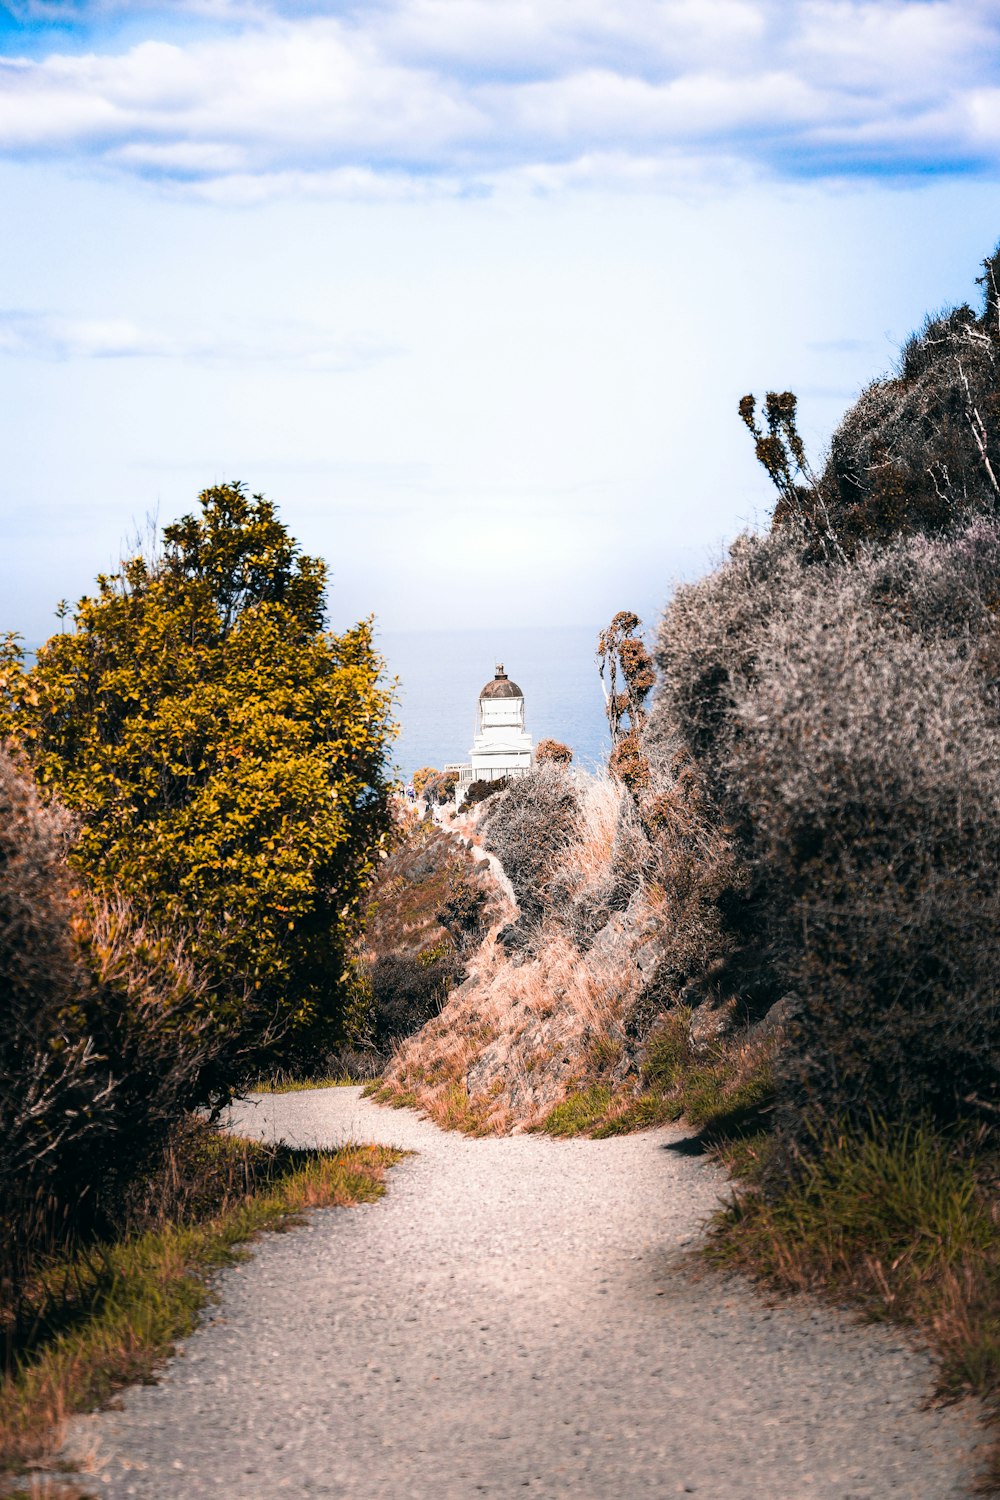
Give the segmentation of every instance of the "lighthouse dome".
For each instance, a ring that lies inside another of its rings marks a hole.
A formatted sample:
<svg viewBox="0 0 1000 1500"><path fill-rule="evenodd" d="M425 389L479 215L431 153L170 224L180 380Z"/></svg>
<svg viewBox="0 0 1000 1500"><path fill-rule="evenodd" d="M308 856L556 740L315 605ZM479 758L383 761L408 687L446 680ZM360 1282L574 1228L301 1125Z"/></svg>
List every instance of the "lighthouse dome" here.
<svg viewBox="0 0 1000 1500"><path fill-rule="evenodd" d="M498 664L494 678L484 686L480 694L480 701L486 700L523 698L523 693L519 686L508 677L502 664Z"/></svg>

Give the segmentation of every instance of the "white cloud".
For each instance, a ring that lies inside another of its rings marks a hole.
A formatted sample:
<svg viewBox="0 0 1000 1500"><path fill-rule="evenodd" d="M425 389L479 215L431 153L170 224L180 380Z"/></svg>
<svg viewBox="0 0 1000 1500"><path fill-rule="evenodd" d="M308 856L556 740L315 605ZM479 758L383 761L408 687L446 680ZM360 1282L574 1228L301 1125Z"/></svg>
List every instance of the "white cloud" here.
<svg viewBox="0 0 1000 1500"><path fill-rule="evenodd" d="M346 338L327 337L285 325L276 330L260 329L250 338L237 338L205 332L168 331L140 326L125 318L91 319L0 309L0 356L9 355L56 361L79 359L165 359L241 365L261 363L280 364L303 370L354 371L378 363L398 352L386 344L362 337Z"/></svg>
<svg viewBox="0 0 1000 1500"><path fill-rule="evenodd" d="M373 0L357 6L205 0L179 0L170 10L187 16L187 40L150 38L126 49L0 59L0 149L11 155L90 156L114 169L185 182L215 198L239 201L289 189L356 196L486 189L507 178L552 183L587 179L593 162L622 162L621 180L674 180L679 154L695 164L702 178L733 171L808 175L994 168L1000 161L1000 121L997 104L1000 16L990 0L498 0ZM85 10L91 22L116 8L106 0Z"/></svg>

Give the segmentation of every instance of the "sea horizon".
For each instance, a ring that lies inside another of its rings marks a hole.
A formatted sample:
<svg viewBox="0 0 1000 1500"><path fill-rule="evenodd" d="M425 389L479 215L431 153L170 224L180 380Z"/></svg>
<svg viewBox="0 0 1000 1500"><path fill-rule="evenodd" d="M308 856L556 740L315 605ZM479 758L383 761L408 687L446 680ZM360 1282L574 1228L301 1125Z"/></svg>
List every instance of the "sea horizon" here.
<svg viewBox="0 0 1000 1500"><path fill-rule="evenodd" d="M388 676L398 680L396 715L401 730L391 756L406 781L420 766L467 762L475 730L479 694L500 663L525 694L525 724L536 745L542 738L553 738L571 746L577 766L593 771L605 762L610 749L596 649L601 626L518 626L376 631L375 644L385 658Z"/></svg>
<svg viewBox="0 0 1000 1500"><path fill-rule="evenodd" d="M443 627L408 630L381 629L376 622L375 645L385 662L385 676L394 683L394 718L401 732L389 747L389 759L404 782L420 767L467 762L475 731L479 693L500 663L525 694L525 725L536 746L542 738L552 738L570 746L577 766L592 772L604 765L611 750L595 647L602 626L513 626L458 629ZM41 641L21 639L27 662L31 663Z"/></svg>

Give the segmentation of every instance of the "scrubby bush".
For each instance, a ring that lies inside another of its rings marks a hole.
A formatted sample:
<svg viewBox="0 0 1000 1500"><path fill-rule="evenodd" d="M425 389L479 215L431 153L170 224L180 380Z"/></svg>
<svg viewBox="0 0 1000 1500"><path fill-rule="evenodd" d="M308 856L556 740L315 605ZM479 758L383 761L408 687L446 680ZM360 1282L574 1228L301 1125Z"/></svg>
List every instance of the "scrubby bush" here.
<svg viewBox="0 0 1000 1500"><path fill-rule="evenodd" d="M462 975L454 949L440 955L420 956L392 954L377 957L369 970L372 1004L373 1041L378 1051L385 1053L394 1043L418 1030L441 1009L449 991Z"/></svg>
<svg viewBox="0 0 1000 1500"><path fill-rule="evenodd" d="M0 1303L7 1303L18 1268L37 1245L49 1239L66 1189L71 1187L92 1146L97 1147L113 1126L114 1086L106 1061L75 1017L90 998L91 983L73 927L78 915L64 859L72 827L63 811L44 807L26 775L0 752L0 1243L6 1252L0 1265Z"/></svg>
<svg viewBox="0 0 1000 1500"><path fill-rule="evenodd" d="M800 1002L782 1072L786 1110L803 1121L817 1108L861 1126L872 1112L892 1120L928 1114L943 1123L1000 1106L1000 999L993 956L1000 936L1000 727L996 689L982 672L974 637L953 635L954 611L948 609L922 634L913 629L943 563L964 596L957 611L967 615L978 584L971 569L955 568L955 542L929 544L921 539L884 558L864 557L847 574L804 582L783 619L773 623L760 646L755 681L738 692L737 713L744 730L733 747L729 776L735 794L750 811L759 900L768 914L780 984L799 994ZM1000 583L998 571L988 584L990 595ZM906 597L907 576L918 586ZM956 544L968 556L967 537Z"/></svg>
<svg viewBox="0 0 1000 1500"><path fill-rule="evenodd" d="M1000 445L996 426L1000 410L1000 334L997 277L1000 253L986 262L986 299L980 317L967 305L932 319L905 345L896 378L874 382L855 403L834 436L820 484L832 525L847 548L912 532L939 534L980 514L995 514L1000 498Z"/></svg>
<svg viewBox="0 0 1000 1500"><path fill-rule="evenodd" d="M100 889L124 891L143 919L185 936L187 950L210 979L212 1013L249 1041L259 1026L246 1001L275 1015L285 1036L336 1027L345 990L342 978L378 856L391 834L386 761L390 701L367 622L337 637L323 632L325 565L301 554L270 503L231 484L203 492L199 512L165 528L160 554L133 557L77 606L74 630L52 638L25 672L9 647L0 663L0 728L17 739L45 790L56 792L79 819L72 861Z"/></svg>
<svg viewBox="0 0 1000 1500"><path fill-rule="evenodd" d="M758 1013L781 994L793 990L801 1001L782 1075L788 1128L819 1110L863 1122L872 1110L891 1118L928 1110L942 1120L994 1107L999 1080L997 994L990 956L1000 935L1000 906L994 876L1000 851L1000 773L992 602L1000 588L1000 532L980 523L946 540L915 538L884 551L859 553L850 566L822 568L804 563L781 538L740 542L728 564L702 586L683 591L664 618L659 651L663 681L649 740L659 754L678 741L704 773L717 823L733 831L731 878L717 894L717 984L740 992Z"/></svg>
<svg viewBox="0 0 1000 1500"><path fill-rule="evenodd" d="M500 934L501 943L511 951L529 949L544 931L551 938L556 927L583 953L616 912L624 912L649 876L653 850L633 801L616 778L567 774L565 767L551 763L514 783L508 793L491 805L482 826L485 847L497 855L513 887L520 911L518 921Z"/></svg>
<svg viewBox="0 0 1000 1500"><path fill-rule="evenodd" d="M152 1173L191 1109L220 1100L236 1063L231 1036L212 1028L206 1019L210 997L204 980L174 942L139 922L123 899L85 894L64 861L75 829L64 809L43 804L25 769L0 752L0 1323L9 1357L19 1341L18 1294L25 1277L43 1254L118 1230L133 1217L134 1183Z"/></svg>
<svg viewBox="0 0 1000 1500"><path fill-rule="evenodd" d="M543 766L527 776L515 780L491 805L481 825L483 846L497 857L512 885L525 927L537 927L545 916L547 887L555 872L556 858L571 836L578 799L573 781L560 766Z"/></svg>
<svg viewBox="0 0 1000 1500"><path fill-rule="evenodd" d="M443 771L434 773L429 779L424 782L421 794L429 805L444 805L452 800L458 781L458 773L454 771Z"/></svg>
<svg viewBox="0 0 1000 1500"><path fill-rule="evenodd" d="M504 777L491 780L481 779L474 781L469 785L462 802L463 808L476 806L490 798L507 790L510 784L509 778Z"/></svg>
<svg viewBox="0 0 1000 1500"><path fill-rule="evenodd" d="M535 762L538 767L548 763L552 763L560 765L569 765L573 759L573 751L563 743L551 738L544 738L539 741L535 751Z"/></svg>
<svg viewBox="0 0 1000 1500"><path fill-rule="evenodd" d="M791 392L768 392L764 405L766 428L760 425L753 396L742 399L739 413L755 439L756 453L780 492L773 525L798 535L811 559L844 560L861 546L888 542L901 535L946 533L980 515L995 515L1000 496L1000 246L984 264L982 311L978 316L968 304L927 319L924 328L906 343L895 376L874 381L852 406L832 439L828 459L818 477L811 471L796 425L796 398Z"/></svg>
<svg viewBox="0 0 1000 1500"><path fill-rule="evenodd" d="M737 994L751 1019L785 994L785 1043L778 1066L779 1113L785 1141L799 1151L812 1150L822 1118L865 1131L873 1118L992 1124L1000 1117L1000 1000L992 961L1000 936L1000 755L1000 645L995 620L1000 588L1000 528L995 519L993 438L981 444L977 421L992 412L997 303L991 278L986 314L979 320L966 311L932 323L906 349L899 378L872 388L845 419L816 491L786 484L770 536L739 538L725 564L702 582L679 589L662 619L656 654L660 683L644 742L656 793L643 804L648 824L665 811L660 843L669 862L677 845L677 816L716 841L718 887L699 911L714 958L705 970L706 987L718 997ZM680 909L674 930L690 921Z"/></svg>

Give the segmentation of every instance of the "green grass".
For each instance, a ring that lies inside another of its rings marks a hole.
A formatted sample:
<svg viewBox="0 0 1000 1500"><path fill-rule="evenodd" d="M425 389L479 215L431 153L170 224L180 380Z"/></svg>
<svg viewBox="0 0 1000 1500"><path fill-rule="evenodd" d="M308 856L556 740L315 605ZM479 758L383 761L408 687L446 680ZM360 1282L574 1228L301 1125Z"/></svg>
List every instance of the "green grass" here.
<svg viewBox="0 0 1000 1500"><path fill-rule="evenodd" d="M711 1147L758 1131L771 1103L772 1087L769 1051L758 1048L755 1052L731 1038L695 1053L689 1037L690 1010L680 1005L668 1015L649 1040L641 1076L642 1094L612 1088L596 1080L583 1085L554 1107L539 1128L558 1137L585 1134L605 1138L684 1119Z"/></svg>
<svg viewBox="0 0 1000 1500"><path fill-rule="evenodd" d="M280 1078L261 1078L249 1085L248 1092L278 1094L338 1087L354 1087L364 1085L368 1080L345 1075L334 1077L310 1077L302 1079Z"/></svg>
<svg viewBox="0 0 1000 1500"><path fill-rule="evenodd" d="M769 1106L773 1092L770 1067L761 1067L744 1078L735 1077L735 1070L721 1057L712 1065L693 1068L680 1080L677 1100L682 1115L697 1129L703 1131L709 1140L715 1137L723 1138L741 1132L746 1117L754 1117Z"/></svg>
<svg viewBox="0 0 1000 1500"><path fill-rule="evenodd" d="M376 1102L396 1109L409 1108L415 1109L420 1107L416 1092L410 1089L402 1089L390 1083L384 1083L380 1080L372 1080L363 1087L363 1097L370 1098Z"/></svg>
<svg viewBox="0 0 1000 1500"><path fill-rule="evenodd" d="M941 1389L952 1396L968 1390L993 1399L1000 1393L1000 1242L983 1188L981 1167L953 1144L923 1125L893 1130L877 1125L869 1137L831 1136L821 1142L814 1159L801 1163L794 1180L773 1196L743 1189L715 1219L707 1254L717 1264L748 1272L773 1287L788 1290L811 1290L860 1303L870 1316L916 1325L933 1339L942 1361Z"/></svg>
<svg viewBox="0 0 1000 1500"><path fill-rule="evenodd" d="M655 1092L647 1092L620 1107L620 1112L608 1114L591 1132L594 1137L600 1139L625 1134L659 1125L676 1121L682 1113L680 1102Z"/></svg>
<svg viewBox="0 0 1000 1500"><path fill-rule="evenodd" d="M384 1190L384 1172L402 1154L383 1147L358 1146L331 1153L280 1150L271 1154L271 1170L257 1171L258 1189L218 1214L194 1223L166 1225L121 1243L95 1246L71 1261L47 1268L34 1289L37 1316L43 1324L51 1312L60 1331L33 1347L0 1386L0 1471L22 1472L46 1453L65 1416L101 1405L121 1386L149 1380L179 1339L191 1333L210 1298L207 1275L245 1256L243 1245L263 1230L286 1229L309 1208L348 1205L375 1200ZM226 1139L222 1150L263 1152L259 1145ZM73 1287L73 1302L67 1313L66 1286Z"/></svg>
<svg viewBox="0 0 1000 1500"><path fill-rule="evenodd" d="M760 1183L774 1154L774 1135L767 1129L751 1129L743 1133L720 1138L711 1143L710 1151L737 1182L750 1185Z"/></svg>
<svg viewBox="0 0 1000 1500"><path fill-rule="evenodd" d="M550 1112L543 1123L542 1129L553 1137L568 1137L587 1132L600 1124L611 1106L612 1098L611 1090L606 1085L596 1084L588 1088L571 1094Z"/></svg>
<svg viewBox="0 0 1000 1500"><path fill-rule="evenodd" d="M688 1006L676 1006L649 1039L643 1069L643 1079L648 1087L661 1094L673 1088L691 1060L689 1029L692 1012Z"/></svg>

